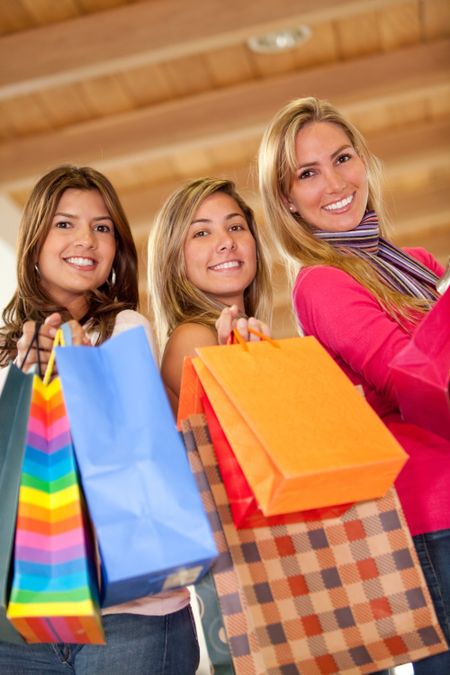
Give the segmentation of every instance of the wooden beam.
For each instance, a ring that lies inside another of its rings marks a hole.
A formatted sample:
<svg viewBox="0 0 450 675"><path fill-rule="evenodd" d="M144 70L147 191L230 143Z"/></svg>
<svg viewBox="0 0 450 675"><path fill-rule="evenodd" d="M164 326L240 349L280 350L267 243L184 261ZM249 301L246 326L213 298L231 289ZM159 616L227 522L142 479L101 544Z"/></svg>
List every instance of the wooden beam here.
<svg viewBox="0 0 450 675"><path fill-rule="evenodd" d="M198 0L194 3L183 0L154 0L119 7L31 30L20 32L0 37L0 98L7 98L66 84L89 77L96 77L143 65L185 56L243 41L253 35L294 25L316 23L381 9L403 0L329 0L282 0L247 0L243 2L224 2L220 0Z"/></svg>
<svg viewBox="0 0 450 675"><path fill-rule="evenodd" d="M66 161L93 165L103 171L117 163L148 160L165 157L182 149L194 152L198 147L207 148L218 142L237 141L247 136L259 137L268 121L275 111L295 94L314 95L331 100L349 115L371 110L378 105L402 104L411 105L421 96L441 93L449 88L450 40L412 47L385 54L366 57L353 61L318 67L306 71L235 86L164 104L119 115L115 117L82 123L53 132L8 142L0 145L0 183L9 188L28 184L49 167Z"/></svg>

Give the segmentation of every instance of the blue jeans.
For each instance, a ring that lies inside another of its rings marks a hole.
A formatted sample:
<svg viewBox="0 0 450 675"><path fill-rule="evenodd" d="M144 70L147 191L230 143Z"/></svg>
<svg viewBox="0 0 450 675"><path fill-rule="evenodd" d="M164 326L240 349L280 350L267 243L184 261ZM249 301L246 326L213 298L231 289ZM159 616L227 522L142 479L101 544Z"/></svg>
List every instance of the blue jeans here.
<svg viewBox="0 0 450 675"><path fill-rule="evenodd" d="M434 605L437 617L447 642L450 644L450 529L413 536L415 546ZM450 674L450 650L439 654L413 663L415 675L445 675Z"/></svg>
<svg viewBox="0 0 450 675"><path fill-rule="evenodd" d="M115 614L107 615L102 618L107 645L43 644L17 645L0 641L0 674L5 675L48 675L52 674L79 675L194 675L198 667L199 659L199 649L193 616L190 605L179 611L163 616L147 616L132 614Z"/></svg>

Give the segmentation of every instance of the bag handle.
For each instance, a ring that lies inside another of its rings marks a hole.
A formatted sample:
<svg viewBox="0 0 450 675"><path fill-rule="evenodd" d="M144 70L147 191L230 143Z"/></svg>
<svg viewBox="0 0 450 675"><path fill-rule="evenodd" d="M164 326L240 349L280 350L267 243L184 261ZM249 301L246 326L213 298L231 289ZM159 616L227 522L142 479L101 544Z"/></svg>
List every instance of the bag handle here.
<svg viewBox="0 0 450 675"><path fill-rule="evenodd" d="M246 341L235 327L231 332L227 341L227 344L233 344L238 343L246 351L248 351L247 341ZM249 327L248 332L260 338L261 341L267 341L275 347L280 348L280 345L272 338L255 329Z"/></svg>
<svg viewBox="0 0 450 675"><path fill-rule="evenodd" d="M43 385L48 385L52 374L54 369L55 357L55 347L60 346L65 346L65 336L62 327L57 330L53 343L52 349L43 380Z"/></svg>
<svg viewBox="0 0 450 675"><path fill-rule="evenodd" d="M35 329L31 340L27 349L24 357L20 366L18 366L21 371L23 368L34 343L36 343L37 359L38 372L40 377L42 376L39 345L39 334L40 328L42 324L36 320L35 325Z"/></svg>

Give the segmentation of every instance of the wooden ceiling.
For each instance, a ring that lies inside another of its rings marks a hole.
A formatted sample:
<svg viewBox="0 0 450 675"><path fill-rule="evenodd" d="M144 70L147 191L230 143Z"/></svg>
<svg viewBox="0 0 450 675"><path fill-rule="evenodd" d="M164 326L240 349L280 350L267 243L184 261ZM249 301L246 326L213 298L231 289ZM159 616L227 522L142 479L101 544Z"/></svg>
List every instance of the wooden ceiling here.
<svg viewBox="0 0 450 675"><path fill-rule="evenodd" d="M263 129L276 110L292 98L311 94L328 99L341 108L367 136L371 147L385 163L387 199L395 229L393 237L400 245L425 245L444 263L450 252L450 206L448 201L450 129L449 60L450 0L178 0L2 0L0 10L0 193L21 208L36 178L59 163L88 164L106 173L119 191L132 225L141 256L141 288L145 290L145 249L152 218L166 196L182 182L204 174L233 178L261 218L255 179L255 156ZM302 24L311 28L311 39L292 50L269 55L251 52L246 41L253 35ZM291 324L281 325L288 300L279 266L276 274L278 334L291 331Z"/></svg>

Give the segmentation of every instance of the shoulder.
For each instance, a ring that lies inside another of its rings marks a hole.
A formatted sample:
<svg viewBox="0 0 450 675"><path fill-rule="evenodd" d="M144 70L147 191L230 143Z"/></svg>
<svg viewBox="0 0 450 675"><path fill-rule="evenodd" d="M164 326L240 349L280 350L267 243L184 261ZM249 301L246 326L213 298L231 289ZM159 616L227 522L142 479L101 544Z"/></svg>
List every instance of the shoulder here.
<svg viewBox="0 0 450 675"><path fill-rule="evenodd" d="M208 346L217 344L217 334L213 329L203 325L195 323L185 323L178 326L172 333L166 345L162 359L161 366L161 374L169 396L174 413L176 412L182 377L183 365L185 357L196 356L196 347Z"/></svg>
<svg viewBox="0 0 450 675"><path fill-rule="evenodd" d="M302 269L298 275L293 290L294 299L300 296L314 299L319 297L323 300L332 302L337 291L342 292L358 292L369 293L359 282L346 272L340 269L330 266L320 265Z"/></svg>
<svg viewBox="0 0 450 675"><path fill-rule="evenodd" d="M201 324L193 323L184 323L177 326L170 336L165 349L165 355L171 352L181 352L183 356L195 354L195 347L209 346L217 344L217 332L212 328Z"/></svg>
<svg viewBox="0 0 450 675"><path fill-rule="evenodd" d="M436 259L428 250L422 247L405 247L403 250L428 268L438 276L442 276L444 269L440 263Z"/></svg>
<svg viewBox="0 0 450 675"><path fill-rule="evenodd" d="M329 266L316 266L301 270L296 281L293 291L293 302L297 319L306 334L322 334L349 320L357 314L360 320L364 313L375 311L379 313L382 309L374 296L360 283L349 274L340 269Z"/></svg>

